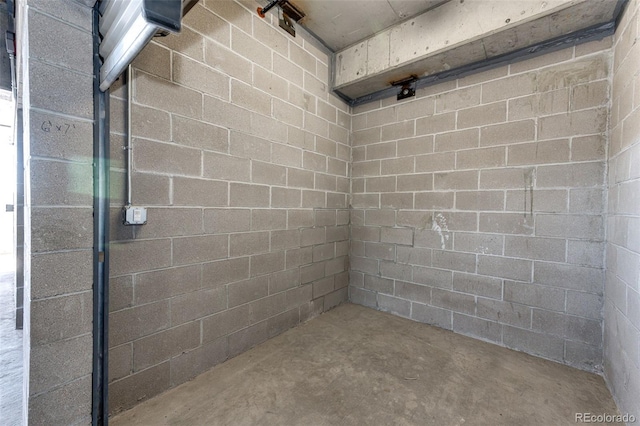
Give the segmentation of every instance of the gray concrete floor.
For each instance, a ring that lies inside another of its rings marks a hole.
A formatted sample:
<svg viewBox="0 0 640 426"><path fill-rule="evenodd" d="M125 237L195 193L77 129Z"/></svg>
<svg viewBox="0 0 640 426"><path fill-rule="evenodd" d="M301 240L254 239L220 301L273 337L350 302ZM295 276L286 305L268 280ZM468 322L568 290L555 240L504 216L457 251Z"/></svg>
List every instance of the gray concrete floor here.
<svg viewBox="0 0 640 426"><path fill-rule="evenodd" d="M145 402L111 419L111 426L134 425L514 425L575 425L575 413L619 413L601 377L565 366L359 306L347 304L279 336L199 376L193 380Z"/></svg>
<svg viewBox="0 0 640 426"><path fill-rule="evenodd" d="M15 329L15 298L14 271L15 263L13 256L1 255L0 260L0 424L6 426L17 426L22 425L22 403L23 341L23 331Z"/></svg>

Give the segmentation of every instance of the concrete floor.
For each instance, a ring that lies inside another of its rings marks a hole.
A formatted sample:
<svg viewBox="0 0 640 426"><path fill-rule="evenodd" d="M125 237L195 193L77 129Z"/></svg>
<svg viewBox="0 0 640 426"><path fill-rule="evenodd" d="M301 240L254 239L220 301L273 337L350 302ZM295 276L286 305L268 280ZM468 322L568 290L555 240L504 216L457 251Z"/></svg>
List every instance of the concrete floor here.
<svg viewBox="0 0 640 426"><path fill-rule="evenodd" d="M575 413L617 413L617 409L601 377L517 352L359 306L347 304L279 336L207 372L188 382L111 419L111 426L134 425L474 425L575 425Z"/></svg>
<svg viewBox="0 0 640 426"><path fill-rule="evenodd" d="M22 425L22 386L23 354L22 349L23 331L15 329L15 311L14 264L13 256L1 255L0 260L0 424L4 426L17 426Z"/></svg>

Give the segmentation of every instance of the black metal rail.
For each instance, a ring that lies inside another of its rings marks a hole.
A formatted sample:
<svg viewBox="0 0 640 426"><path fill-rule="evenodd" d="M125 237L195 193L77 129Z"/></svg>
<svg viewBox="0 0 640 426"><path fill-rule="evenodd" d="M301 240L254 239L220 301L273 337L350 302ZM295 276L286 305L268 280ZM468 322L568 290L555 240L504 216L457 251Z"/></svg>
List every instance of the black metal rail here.
<svg viewBox="0 0 640 426"><path fill-rule="evenodd" d="M93 181L94 200L93 204L94 228L93 279L93 348L92 403L92 426L103 426L108 425L108 328L109 284L109 250L108 246L109 224L108 216L109 212L109 90L103 92L99 89L101 60L99 54L100 37L99 32L99 20L98 1L93 11L93 35L94 51L93 55L94 75L94 144Z"/></svg>

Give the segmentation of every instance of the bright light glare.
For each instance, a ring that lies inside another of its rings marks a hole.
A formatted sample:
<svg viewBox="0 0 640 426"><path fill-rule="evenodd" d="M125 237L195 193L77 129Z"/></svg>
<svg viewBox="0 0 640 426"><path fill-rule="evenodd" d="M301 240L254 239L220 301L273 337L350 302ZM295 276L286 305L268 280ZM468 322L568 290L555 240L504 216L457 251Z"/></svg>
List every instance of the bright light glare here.
<svg viewBox="0 0 640 426"><path fill-rule="evenodd" d="M14 204L14 198L16 187L16 168L15 147L13 143L14 105L13 100L6 100L6 96L0 96L0 255L13 253L13 246L14 242L13 231L14 226L13 215L11 212L6 212L6 205L10 205Z"/></svg>

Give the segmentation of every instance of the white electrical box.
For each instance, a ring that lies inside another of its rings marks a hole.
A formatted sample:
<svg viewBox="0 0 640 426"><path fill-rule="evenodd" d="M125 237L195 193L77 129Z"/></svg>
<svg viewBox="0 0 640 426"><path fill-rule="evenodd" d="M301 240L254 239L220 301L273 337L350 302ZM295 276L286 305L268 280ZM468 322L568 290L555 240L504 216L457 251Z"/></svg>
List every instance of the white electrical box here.
<svg viewBox="0 0 640 426"><path fill-rule="evenodd" d="M123 209L123 221L124 225L142 225L146 224L147 220L147 211L146 207L125 206Z"/></svg>

